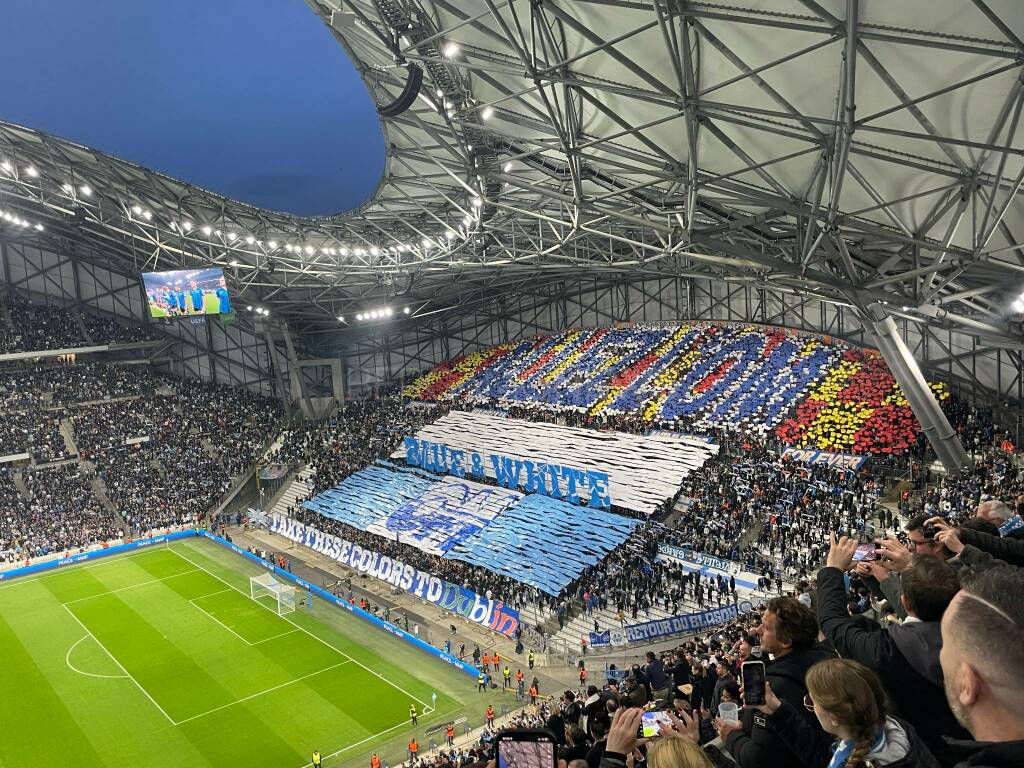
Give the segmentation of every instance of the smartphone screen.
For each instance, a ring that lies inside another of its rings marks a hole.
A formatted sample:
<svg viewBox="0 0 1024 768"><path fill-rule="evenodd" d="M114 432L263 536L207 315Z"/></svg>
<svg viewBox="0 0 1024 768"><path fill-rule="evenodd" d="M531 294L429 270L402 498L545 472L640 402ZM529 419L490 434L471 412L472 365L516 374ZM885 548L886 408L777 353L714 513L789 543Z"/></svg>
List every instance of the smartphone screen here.
<svg viewBox="0 0 1024 768"><path fill-rule="evenodd" d="M853 560L856 562L876 560L876 546L873 542L859 545L854 554Z"/></svg>
<svg viewBox="0 0 1024 768"><path fill-rule="evenodd" d="M640 729L638 735L641 738L651 738L660 735L662 731L660 724L664 723L667 729L672 727L671 719L665 711L645 711L642 715Z"/></svg>
<svg viewBox="0 0 1024 768"><path fill-rule="evenodd" d="M746 662L742 665L743 699L745 705L755 706L765 704L765 667L763 662Z"/></svg>
<svg viewBox="0 0 1024 768"><path fill-rule="evenodd" d="M545 731L527 730L513 730L500 732L496 738L497 768L556 768L556 753L553 735Z"/></svg>

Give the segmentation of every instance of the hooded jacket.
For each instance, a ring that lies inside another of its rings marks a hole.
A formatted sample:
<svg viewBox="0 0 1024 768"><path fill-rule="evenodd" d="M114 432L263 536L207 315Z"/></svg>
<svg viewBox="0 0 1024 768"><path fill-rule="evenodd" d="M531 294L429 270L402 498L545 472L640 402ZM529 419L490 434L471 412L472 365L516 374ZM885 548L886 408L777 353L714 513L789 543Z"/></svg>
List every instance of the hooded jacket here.
<svg viewBox="0 0 1024 768"><path fill-rule="evenodd" d="M960 739L969 739L970 735L955 719L946 701L939 655L942 645L940 622L911 621L885 630L877 625L870 626L846 614L846 595L842 572L838 568L826 567L818 573L818 622L827 640L842 657L858 661L873 670L880 678L891 700L893 713L911 724L942 766L949 768L956 762L942 736L946 735Z"/></svg>
<svg viewBox="0 0 1024 768"><path fill-rule="evenodd" d="M741 768L804 768L805 764L781 739L778 734L768 728L766 716L755 710L744 708L743 717L744 730L731 733L725 741L725 748ZM824 734L814 715L804 709L802 702L807 690L804 681L807 670L816 663L833 656L829 650L817 645L805 649L795 650L780 658L766 664L766 678L778 698L791 704L799 717L803 716L809 727Z"/></svg>
<svg viewBox="0 0 1024 768"><path fill-rule="evenodd" d="M827 768L836 746L836 738L822 730L810 727L791 704L784 702L781 708L767 718L769 726L791 750L800 755L806 768ZM881 748L868 754L864 760L875 768L938 768L938 763L918 736L911 725L890 716L884 724L884 740Z"/></svg>

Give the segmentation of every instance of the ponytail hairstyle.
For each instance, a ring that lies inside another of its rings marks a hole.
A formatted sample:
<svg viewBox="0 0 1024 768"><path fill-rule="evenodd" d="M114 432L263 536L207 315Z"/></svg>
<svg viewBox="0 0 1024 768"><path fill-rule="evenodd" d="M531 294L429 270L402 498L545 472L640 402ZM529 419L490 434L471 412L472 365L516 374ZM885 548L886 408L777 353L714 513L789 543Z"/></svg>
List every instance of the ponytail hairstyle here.
<svg viewBox="0 0 1024 768"><path fill-rule="evenodd" d="M850 732L856 746L842 768L855 768L864 764L864 760L884 725L888 708L887 698L878 676L871 670L858 662L847 659L832 658L819 662L808 670L805 683L815 707L826 711Z"/></svg>

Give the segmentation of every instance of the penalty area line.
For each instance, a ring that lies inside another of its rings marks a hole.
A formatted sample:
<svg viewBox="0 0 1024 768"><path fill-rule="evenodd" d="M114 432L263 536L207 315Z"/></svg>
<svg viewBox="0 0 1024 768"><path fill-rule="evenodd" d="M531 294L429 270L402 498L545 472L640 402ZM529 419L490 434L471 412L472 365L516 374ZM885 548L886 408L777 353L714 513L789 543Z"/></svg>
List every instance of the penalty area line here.
<svg viewBox="0 0 1024 768"><path fill-rule="evenodd" d="M381 731L352 744L348 745L322 757L324 761L339 755L349 750L364 744L394 730L408 726L407 720L403 720L403 722ZM428 705L421 714L424 716L434 713L434 708ZM308 763L300 768L312 768L312 763Z"/></svg>
<svg viewBox="0 0 1024 768"><path fill-rule="evenodd" d="M61 604L68 613L82 628L107 654L123 672L125 676L132 681L135 685L150 701L171 724L176 724L174 720L142 685L134 678L117 658L91 631L71 609L67 604Z"/></svg>
<svg viewBox="0 0 1024 768"><path fill-rule="evenodd" d="M381 674L355 659L326 640L291 620L285 615L280 615L273 609L258 600L252 600L266 610L282 619L333 650L340 655L361 667L422 706L426 709L430 705L402 688ZM176 548L168 549L185 561L209 574L231 588L250 599L250 595L214 573L184 555Z"/></svg>

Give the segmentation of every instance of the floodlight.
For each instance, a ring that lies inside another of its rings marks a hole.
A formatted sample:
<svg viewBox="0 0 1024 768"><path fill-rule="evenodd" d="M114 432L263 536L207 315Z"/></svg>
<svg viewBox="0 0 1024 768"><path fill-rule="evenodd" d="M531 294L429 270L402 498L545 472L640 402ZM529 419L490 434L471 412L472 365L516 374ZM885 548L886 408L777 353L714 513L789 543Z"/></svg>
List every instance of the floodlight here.
<svg viewBox="0 0 1024 768"><path fill-rule="evenodd" d="M379 249L375 246L374 246L370 248L370 254L375 257L379 255Z"/></svg>
<svg viewBox="0 0 1024 768"><path fill-rule="evenodd" d="M135 205L131 207L131 212L135 215L141 215L142 211L142 210L141 206L137 205Z"/></svg>
<svg viewBox="0 0 1024 768"><path fill-rule="evenodd" d="M268 242L268 247L273 250L277 250L278 245L277 241L272 240Z"/></svg>
<svg viewBox="0 0 1024 768"><path fill-rule="evenodd" d="M184 221L182 225L183 229L187 232L191 230L192 226L191 222L187 221Z"/></svg>
<svg viewBox="0 0 1024 768"><path fill-rule="evenodd" d="M460 49L458 45L454 42L450 42L444 46L443 51L443 55L447 58L451 59L458 55Z"/></svg>
<svg viewBox="0 0 1024 768"><path fill-rule="evenodd" d="M345 322L345 320L344 316L338 316L338 320L341 322Z"/></svg>
<svg viewBox="0 0 1024 768"><path fill-rule="evenodd" d="M255 240L254 236L250 235L249 235L245 238L245 242L250 245L252 245L255 241Z"/></svg>
<svg viewBox="0 0 1024 768"><path fill-rule="evenodd" d="M505 173L509 173L512 169L512 162L508 162L504 164L503 168L503 172Z"/></svg>
<svg viewBox="0 0 1024 768"><path fill-rule="evenodd" d="M411 310L410 307L407 306L403 308L403 313L407 315L410 314Z"/></svg>
<svg viewBox="0 0 1024 768"><path fill-rule="evenodd" d="M80 189L82 196L88 197L92 195L92 190L90 186L86 184L81 186Z"/></svg>
<svg viewBox="0 0 1024 768"><path fill-rule="evenodd" d="M494 115L494 111L492 107L488 106L482 111L481 116L483 120L489 120Z"/></svg>
<svg viewBox="0 0 1024 768"><path fill-rule="evenodd" d="M311 246L307 245L305 249L306 254L309 255L313 254L314 250L315 249Z"/></svg>
<svg viewBox="0 0 1024 768"><path fill-rule="evenodd" d="M389 317L393 315L393 311L391 307L386 307L384 311L384 314L388 317Z"/></svg>
<svg viewBox="0 0 1024 768"><path fill-rule="evenodd" d="M43 225L37 223L34 228L38 231L43 231L44 229Z"/></svg>
<svg viewBox="0 0 1024 768"><path fill-rule="evenodd" d="M211 229L213 228L208 225L206 225L202 227L202 233L207 236L211 235L213 230Z"/></svg>
<svg viewBox="0 0 1024 768"><path fill-rule="evenodd" d="M38 177L39 174L37 170L34 166L28 166L26 169L26 173L28 176L33 178Z"/></svg>

